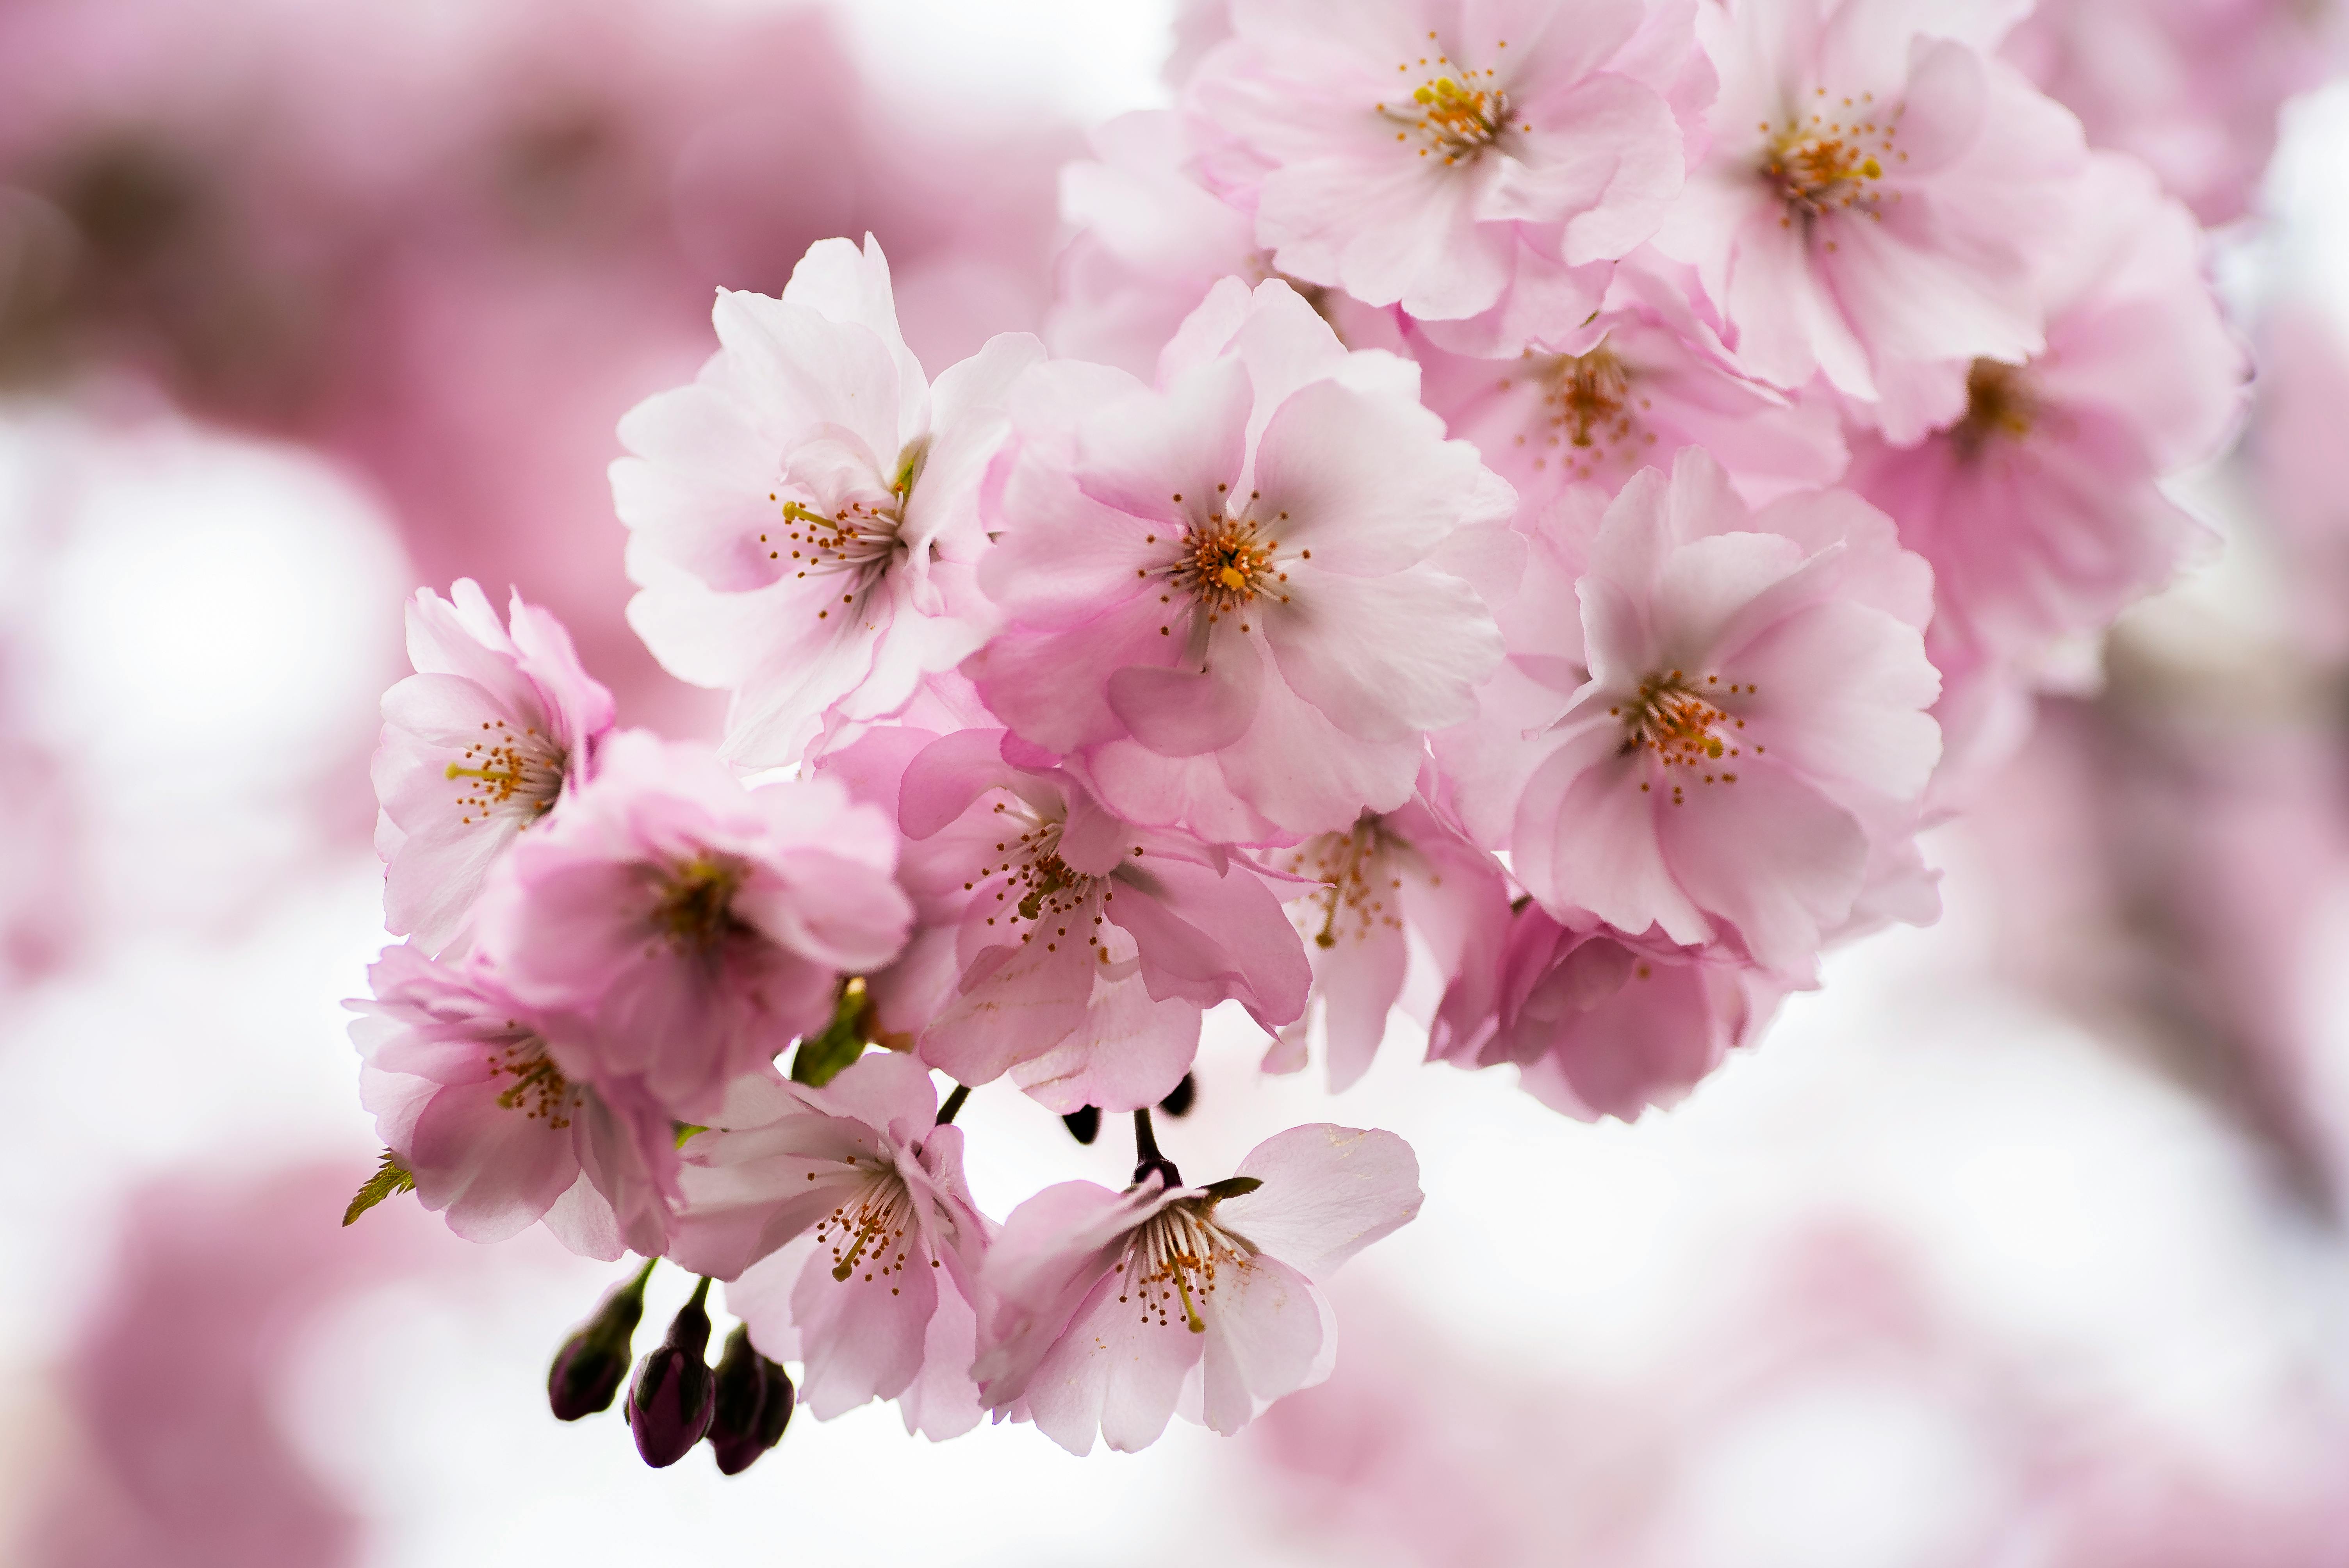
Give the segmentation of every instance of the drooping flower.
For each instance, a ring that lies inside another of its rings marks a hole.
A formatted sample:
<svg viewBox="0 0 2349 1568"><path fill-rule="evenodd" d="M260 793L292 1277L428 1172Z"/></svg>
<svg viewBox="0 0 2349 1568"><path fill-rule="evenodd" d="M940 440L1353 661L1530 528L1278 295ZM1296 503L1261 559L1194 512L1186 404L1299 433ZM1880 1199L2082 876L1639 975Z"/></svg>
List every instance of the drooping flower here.
<svg viewBox="0 0 2349 1568"><path fill-rule="evenodd" d="M1513 869L1527 889L1566 924L1600 923L1687 947L1714 944L1794 980L1805 977L1822 941L1868 909L1862 897L1907 863L1905 848L1940 748L1930 708L1940 686L1920 635L1930 613L1930 571L1898 545L1890 521L1841 490L1795 496L1751 514L1712 458L1692 449L1671 470L1639 475L1604 513L1578 585L1587 678L1544 727L1518 727L1454 780L1475 823L1509 816Z"/></svg>
<svg viewBox="0 0 2349 1568"><path fill-rule="evenodd" d="M1152 1106L1175 1088L1195 1057L1203 1009L1237 999L1268 1031L1299 1016L1310 977L1298 937L1262 872L1222 849L1175 830L1141 828L1114 817L1065 770L1008 762L1002 730L965 730L944 738L878 729L831 762L860 797L894 810L905 837L900 876L918 909L916 934L896 968L871 978L883 1032L909 1031L921 1059L968 1085L1006 1075L1040 1102L1063 1115L1089 1105L1113 1111Z"/></svg>
<svg viewBox="0 0 2349 1568"><path fill-rule="evenodd" d="M726 1305L749 1326L753 1345L771 1360L804 1363L798 1399L818 1419L829 1419L875 1398L899 1400L908 1430L944 1439L976 1426L980 1409L968 1370L975 1352L977 1279L992 1228L973 1204L962 1172L962 1130L935 1124L938 1103L927 1070L907 1055L876 1051L848 1066L822 1088L779 1085L738 1094L727 1130L698 1133L684 1145L686 1204L671 1254L687 1267L727 1279Z"/></svg>
<svg viewBox="0 0 2349 1568"><path fill-rule="evenodd" d="M896 839L880 812L852 802L839 784L817 779L745 789L709 749L623 730L605 743L595 779L502 863L482 900L482 947L517 998L570 1021L556 1037L556 1059L568 1078L595 1083L631 1080L677 1120L714 1125L730 1083L747 1074L773 1075L772 1059L795 1038L828 1022L840 977L885 965L902 946L913 911L893 879Z"/></svg>
<svg viewBox="0 0 2349 1568"><path fill-rule="evenodd" d="M721 290L713 317L721 346L696 383L649 398L623 419L620 435L632 454L612 468L619 514L632 531L628 571L640 587L629 620L663 664L681 678L733 693L722 752L751 768L794 763L827 719L863 722L897 711L926 673L950 668L985 635L984 606L972 596L968 568L984 543L977 510L981 479L1009 428L1001 405L1010 384L1043 354L1031 335L1003 334L930 384L899 333L887 263L870 236L862 253L845 239L820 241L800 262L781 299Z"/></svg>
<svg viewBox="0 0 2349 1568"><path fill-rule="evenodd" d="M504 1240L542 1219L574 1251L612 1259L626 1247L652 1256L664 1249L677 1164L672 1120L660 1108L622 1084L609 1096L565 1072L544 1021L505 989L478 957L458 964L436 962L410 944L388 949L369 972L371 997L354 1001L351 1034L363 1057L362 1100L377 1118L378 1134L410 1174L423 1207L444 1212L451 1231L476 1243Z"/></svg>
<svg viewBox="0 0 2349 1568"><path fill-rule="evenodd" d="M1064 758L1116 812L1135 821L1182 826L1218 842L1275 842L1350 826L1363 810L1393 810L1411 796L1423 754L1422 731L1464 718L1502 647L1478 594L1436 562L1464 528L1506 518L1511 493L1418 402L1416 367L1380 352L1348 354L1327 325L1286 284L1225 281L1187 323L1162 362L1163 390L1099 367L1060 366L1023 411L1022 443L999 503L1000 539L979 573L1008 624L965 667L988 704L1022 741Z"/></svg>
<svg viewBox="0 0 2349 1568"><path fill-rule="evenodd" d="M2049 268L2041 290L2050 314L2046 349L2025 365L1978 358L1969 371L1963 418L1923 442L1903 448L1870 432L1856 433L1850 486L1897 521L1903 543L1932 564L1937 604L1934 636L2006 662L2030 657L2058 638L2095 630L2167 580L2207 531L2158 489L2160 478L2214 454L2231 430L2241 406L2246 364L2201 273L2199 230L2134 161L2098 154L2085 180L2073 242Z"/></svg>
<svg viewBox="0 0 2349 1568"><path fill-rule="evenodd" d="M1608 308L1588 326L1594 344L1580 354L1527 350L1513 361L1469 358L1415 343L1429 406L1444 416L1452 434L1475 442L1489 465L1517 490L1522 515L1537 512L1570 484L1595 484L1611 495L1642 467L1669 467L1681 449L1701 446L1723 462L1742 495L1755 505L1840 479L1847 460L1837 412L1824 398L1795 399L1745 377L1706 324L1677 295L1676 284L1657 272L1629 264L1619 270Z"/></svg>
<svg viewBox="0 0 2349 1568"><path fill-rule="evenodd" d="M1710 148L1657 239L1658 249L1694 265L1726 321L1730 342L1748 372L1782 387L1802 387L1820 373L1842 393L1879 404L1876 415L1896 439L1912 438L1962 407L1965 366L1981 357L2019 362L2042 350L2044 316L2033 285L2039 259L2062 244L2086 156L2076 120L1990 54L2018 5L1948 6L1927 0L1739 0L1701 13L1699 29L1722 81L1708 123Z"/></svg>
<svg viewBox="0 0 2349 1568"><path fill-rule="evenodd" d="M419 590L406 614L409 655L417 673L395 685L383 698L385 727L372 764L380 807L376 844L386 863L386 926L432 954L444 950L462 937L487 872L520 832L542 820L563 793L589 776L596 745L614 722L612 695L582 670L566 631L554 616L513 595L504 627L476 583L460 578L445 602L429 589Z"/></svg>
<svg viewBox="0 0 2349 1568"><path fill-rule="evenodd" d="M1321 885L1289 905L1291 919L1306 935L1332 1093L1347 1088L1367 1071L1386 1033L1391 1011L1405 997L1406 983L1422 968L1429 1005L1490 962L1485 955L1505 942L1509 927L1509 898L1505 874L1496 861L1416 799L1396 811L1365 816L1346 831L1323 834L1270 858L1279 869ZM1303 1066L1305 1019L1285 1029L1275 1059Z"/></svg>
<svg viewBox="0 0 2349 1568"><path fill-rule="evenodd" d="M1204 162L1208 182L1255 218L1256 235L1283 273L1445 326L1446 342L1467 352L1514 353L1532 341L1557 349L1600 304L1612 262L1651 235L1682 183L1684 131L1674 111L1700 108L1712 82L1693 47L1692 5L1608 0L1486 6L1460 0L1415 0L1371 9L1323 0L1239 0L1232 8L1234 36L1200 62L1186 107L1218 141Z"/></svg>
<svg viewBox="0 0 2349 1568"><path fill-rule="evenodd" d="M1393 1133L1314 1124L1286 1130L1251 1150L1234 1178L1195 1189L1172 1184L1160 1171L1121 1193L1082 1181L1049 1187L1013 1211L989 1253L983 1274L987 1304L974 1373L987 1406L998 1415L1023 1415L1071 1452L1088 1452L1097 1433L1112 1449L1132 1452L1154 1442L1179 1405L1210 1429L1230 1435L1279 1398L1325 1379L1335 1361L1335 1319L1319 1284L1357 1252L1413 1219L1422 1202L1416 1159Z"/></svg>
<svg viewBox="0 0 2349 1568"><path fill-rule="evenodd" d="M1627 937L1604 926L1578 932L1561 925L1538 905L1529 903L1514 915L1504 944L1484 958L1497 973L1479 985L1459 983L1446 995L1431 1043L1431 1055L1465 1066L1518 1065L1521 1085L1547 1106L1585 1121L1609 1116L1633 1121L1650 1106L1669 1106L1720 1065L1728 1051L1758 1038L1786 986L1726 955Z"/></svg>

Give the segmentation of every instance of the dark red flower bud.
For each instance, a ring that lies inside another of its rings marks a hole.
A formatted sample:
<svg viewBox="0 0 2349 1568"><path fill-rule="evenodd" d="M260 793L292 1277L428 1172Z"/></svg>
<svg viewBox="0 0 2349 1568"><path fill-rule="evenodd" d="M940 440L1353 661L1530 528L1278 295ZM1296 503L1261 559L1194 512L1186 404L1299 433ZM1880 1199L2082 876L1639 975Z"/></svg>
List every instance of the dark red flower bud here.
<svg viewBox="0 0 2349 1568"><path fill-rule="evenodd" d="M628 1398L627 1415L639 1452L648 1465L661 1469L678 1461L708 1433L714 1412L714 1379L704 1359L712 1325L704 1305L709 1282L706 1276L672 1324L662 1346L648 1355L639 1366Z"/></svg>
<svg viewBox="0 0 2349 1568"><path fill-rule="evenodd" d="M568 1422L608 1408L626 1375L633 1356L632 1337L643 1314L643 1290L655 1264L649 1261L633 1280L611 1291L590 1320L569 1337L549 1368L548 1395L553 1414Z"/></svg>
<svg viewBox="0 0 2349 1568"><path fill-rule="evenodd" d="M761 1356L750 1343L746 1327L738 1325L730 1336L715 1375L714 1413L709 1435L721 1473L739 1474L780 1441L794 1405L795 1391L783 1367Z"/></svg>

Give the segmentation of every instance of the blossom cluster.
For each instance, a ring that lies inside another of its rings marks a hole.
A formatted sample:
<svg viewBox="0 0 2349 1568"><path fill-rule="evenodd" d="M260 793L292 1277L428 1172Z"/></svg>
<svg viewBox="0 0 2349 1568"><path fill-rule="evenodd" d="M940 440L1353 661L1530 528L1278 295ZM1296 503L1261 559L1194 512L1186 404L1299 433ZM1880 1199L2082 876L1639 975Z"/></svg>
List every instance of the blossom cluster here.
<svg viewBox="0 0 2349 1568"><path fill-rule="evenodd" d="M705 369L626 418L611 476L636 593L629 621L667 669L731 699L715 746L626 729L553 619L516 597L505 623L472 583L418 596L376 766L391 932L357 1029L388 1175L479 1241L541 1223L589 1256L639 1253L719 1280L748 1336L710 1375L701 1293L637 1375L629 1410L647 1459L670 1463L707 1432L733 1470L797 1399L821 1419L880 1398L932 1438L1019 1418L1073 1449L1146 1446L1177 1410L1226 1433L1330 1369L1335 1326L1318 1281L1418 1211L1417 1163L1393 1134L1315 1124L1273 1135L1225 1180L1186 1186L1149 1118L1187 1078L1207 1009L1237 1003L1280 1073L1321 1058L1333 1091L1362 1076L1402 1009L1455 1067L1516 1066L1524 1088L1571 1117L1633 1119L1689 1091L1856 934L1938 912L1919 837L2002 751L2035 684L2199 548L2203 532L2158 487L2230 434L2243 365L2204 280L2197 222L2138 162L2106 150L1998 53L2015 7L1890 0L1234 0L1168 110L1113 121L1063 182L1072 239L1045 339L1007 333L934 377L905 346L879 243L817 242L778 297L721 291ZM1072 1121L1134 1114L1134 1184L1051 1186L995 1222L972 1199L955 1112L999 1078ZM641 1275L566 1350L551 1387L559 1414L609 1405L641 1303Z"/></svg>

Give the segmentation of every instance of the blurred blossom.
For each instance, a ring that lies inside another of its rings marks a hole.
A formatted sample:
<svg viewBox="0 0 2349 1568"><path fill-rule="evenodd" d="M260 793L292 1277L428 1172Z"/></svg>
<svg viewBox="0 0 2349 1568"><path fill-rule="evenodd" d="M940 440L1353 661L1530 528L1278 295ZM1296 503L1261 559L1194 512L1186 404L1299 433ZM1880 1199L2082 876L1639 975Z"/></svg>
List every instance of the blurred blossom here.
<svg viewBox="0 0 2349 1568"><path fill-rule="evenodd" d="M39 1449L40 1500L11 1559L33 1568L121 1568L168 1563L179 1568L338 1568L362 1560L363 1522L346 1495L309 1464L279 1413L279 1386L294 1367L304 1326L367 1286L453 1263L465 1254L432 1245L419 1214L388 1214L351 1233L337 1226L340 1205L363 1171L356 1166L302 1167L230 1182L182 1171L130 1199L108 1277L57 1376L58 1422Z"/></svg>
<svg viewBox="0 0 2349 1568"><path fill-rule="evenodd" d="M2229 223L2253 210L2261 179L2277 143L2277 113L2286 98L2319 85L2343 63L2342 16L2336 0L2042 0L2005 43L2004 53L2048 93L2081 117L2092 145L2125 151L2147 162L2205 224Z"/></svg>
<svg viewBox="0 0 2349 1568"><path fill-rule="evenodd" d="M1570 1562L1596 1568L1716 1568L1727 1564L1921 1568L2011 1563L2039 1568L2153 1568L2217 1563L2312 1568L2333 1562L2349 1511L2337 1480L2349 1458L2349 1421L2288 1392L2266 1395L2275 1445L2231 1454L2065 1390L2017 1344L1951 1314L1903 1244L1872 1229L1834 1226L1777 1237L1759 1274L1719 1279L1708 1323L1666 1361L1605 1379L1535 1375L1475 1354L1437 1324L1359 1289L1345 1295L1349 1353L1330 1382L1273 1408L1233 1460L1300 1537L1331 1538L1379 1563L1495 1568Z"/></svg>
<svg viewBox="0 0 2349 1568"><path fill-rule="evenodd" d="M1038 325L1048 288L1055 167L1077 144L1048 114L978 126L908 116L869 90L823 8L679 11L645 0L512 0L457 9L233 0L21 1L0 9L0 379L49 386L102 366L135 368L197 414L316 443L383 487L422 579L518 585L572 625L586 662L613 678L626 712L705 713L662 681L619 617L626 593L603 471L616 416L650 389L687 378L704 352L712 285L774 290L813 239L873 231L891 248L908 341L933 364L951 363L997 331Z"/></svg>

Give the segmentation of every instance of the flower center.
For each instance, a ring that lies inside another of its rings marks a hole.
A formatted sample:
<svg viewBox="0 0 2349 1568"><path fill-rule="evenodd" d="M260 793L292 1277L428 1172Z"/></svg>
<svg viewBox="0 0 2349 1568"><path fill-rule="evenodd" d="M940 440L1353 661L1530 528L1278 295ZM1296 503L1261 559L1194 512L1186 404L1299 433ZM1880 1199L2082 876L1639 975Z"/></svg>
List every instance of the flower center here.
<svg viewBox="0 0 2349 1568"><path fill-rule="evenodd" d="M1736 732L1744 728L1744 721L1717 705L1713 696L1752 695L1756 689L1752 684L1722 686L1715 675L1692 683L1679 669L1641 683L1633 699L1609 707L1609 715L1622 719L1626 731L1621 755L1645 748L1665 770L1664 780L1676 805L1683 800L1683 785L1672 780L1671 769L1687 769L1705 785L1736 783L1738 773L1725 766L1742 755L1744 746ZM1642 792L1651 789L1651 782L1641 782Z"/></svg>
<svg viewBox="0 0 2349 1568"><path fill-rule="evenodd" d="M1366 814L1349 831L1324 833L1292 851L1287 870L1324 882L1324 891L1309 903L1320 906L1323 917L1312 941L1325 950L1338 944L1341 919L1359 941L1381 924L1400 928L1401 917L1389 906L1389 895L1401 888L1401 878L1395 875L1381 851L1400 845L1384 833L1377 818Z"/></svg>
<svg viewBox="0 0 2349 1568"><path fill-rule="evenodd" d="M1445 165L1475 159L1507 129L1510 110L1506 94L1497 86L1495 68L1478 69L1456 66L1444 55L1419 57L1416 68L1436 73L1423 78L1405 102L1379 102L1376 111L1397 127L1396 140L1408 142L1415 134L1422 142L1419 157L1439 157ZM1408 59L1397 67L1407 80L1415 67Z"/></svg>
<svg viewBox="0 0 2349 1568"><path fill-rule="evenodd" d="M1205 1333L1203 1311L1216 1289L1218 1271L1245 1267L1255 1248L1212 1220L1215 1199L1180 1199L1152 1216L1134 1231L1115 1272L1123 1276L1119 1299L1123 1304L1139 1298L1143 1322L1167 1327L1176 1311L1191 1334Z"/></svg>
<svg viewBox="0 0 2349 1568"><path fill-rule="evenodd" d="M1971 459L1995 439L2021 440L2029 435L2039 421L2043 408L2035 388L2023 367L1987 359L1975 359L1968 374L1968 410L1951 433L1962 454Z"/></svg>
<svg viewBox="0 0 2349 1568"><path fill-rule="evenodd" d="M759 534L759 542L770 544L769 560L781 562L787 549L796 579L844 573L853 580L839 603L849 606L885 575L905 549L901 538L906 500L926 459L926 437L905 447L883 500L853 497L841 502L828 514L795 500L781 501L782 539L776 539L771 531ZM827 592L818 611L818 620L828 619L833 607Z"/></svg>
<svg viewBox="0 0 2349 1568"><path fill-rule="evenodd" d="M714 950L741 925L730 910L730 901L743 876L739 866L703 853L669 869L650 918L653 927L677 947L707 953Z"/></svg>
<svg viewBox="0 0 2349 1568"><path fill-rule="evenodd" d="M501 1109L522 1110L527 1119L543 1119L551 1131L568 1128L583 1092L568 1083L549 1057L544 1041L535 1036L523 1034L498 1047L491 1063L492 1078L512 1078L512 1083L496 1097Z"/></svg>
<svg viewBox="0 0 2349 1568"><path fill-rule="evenodd" d="M482 738L465 747L461 758L448 764L443 777L450 780L471 780L455 800L465 824L485 821L496 815L518 820L517 826L525 828L552 809L561 790L566 754L533 726L517 734L503 718L481 722Z"/></svg>
<svg viewBox="0 0 2349 1568"><path fill-rule="evenodd" d="M1603 345L1581 356L1559 356L1544 377L1543 407L1548 420L1575 448L1591 448L1608 437L1619 438L1630 433L1630 422L1625 412L1630 396L1630 373L1621 361Z"/></svg>
<svg viewBox="0 0 2349 1568"><path fill-rule="evenodd" d="M1760 129L1771 138L1760 171L1785 205L1782 227L1855 209L1880 221L1878 183L1884 179L1886 160L1905 160L1906 155L1895 150L1894 127L1872 117L1873 94L1842 100L1840 112L1823 108L1804 119L1791 114L1781 128L1762 121Z"/></svg>
<svg viewBox="0 0 2349 1568"><path fill-rule="evenodd" d="M1023 944L1041 934L1050 952L1081 935L1105 963L1111 961L1100 930L1106 917L1093 907L1097 897L1107 899L1109 878L1076 872L1057 853L1063 824L998 803L1007 836L994 844L1003 860L984 864L965 888L983 896L991 889L993 903L1004 906L985 918L988 926L1030 924L1019 936Z"/></svg>
<svg viewBox="0 0 2349 1568"><path fill-rule="evenodd" d="M1266 536L1266 530L1288 520L1285 511L1264 525L1246 515L1261 495L1254 491L1237 511L1226 511L1228 485L1219 484L1204 520L1184 525L1184 533L1171 544L1172 558L1154 567L1136 568L1138 577L1160 576L1167 580L1160 603L1172 603L1174 593L1185 593L1206 611L1206 626L1268 596L1285 603L1289 597L1281 586L1288 576L1278 563L1279 540ZM1172 622L1161 628L1162 634L1172 634ZM1144 542L1158 544L1157 535L1152 533ZM1185 498L1178 492L1171 498L1179 504ZM1252 629L1244 620L1240 631Z"/></svg>
<svg viewBox="0 0 2349 1568"><path fill-rule="evenodd" d="M862 1269L865 1281L905 1272L907 1258L902 1244L914 1222L914 1202L905 1182L894 1168L885 1165L868 1175L856 1195L834 1209L814 1231L818 1244L828 1245L833 1259L832 1276L843 1284Z"/></svg>

